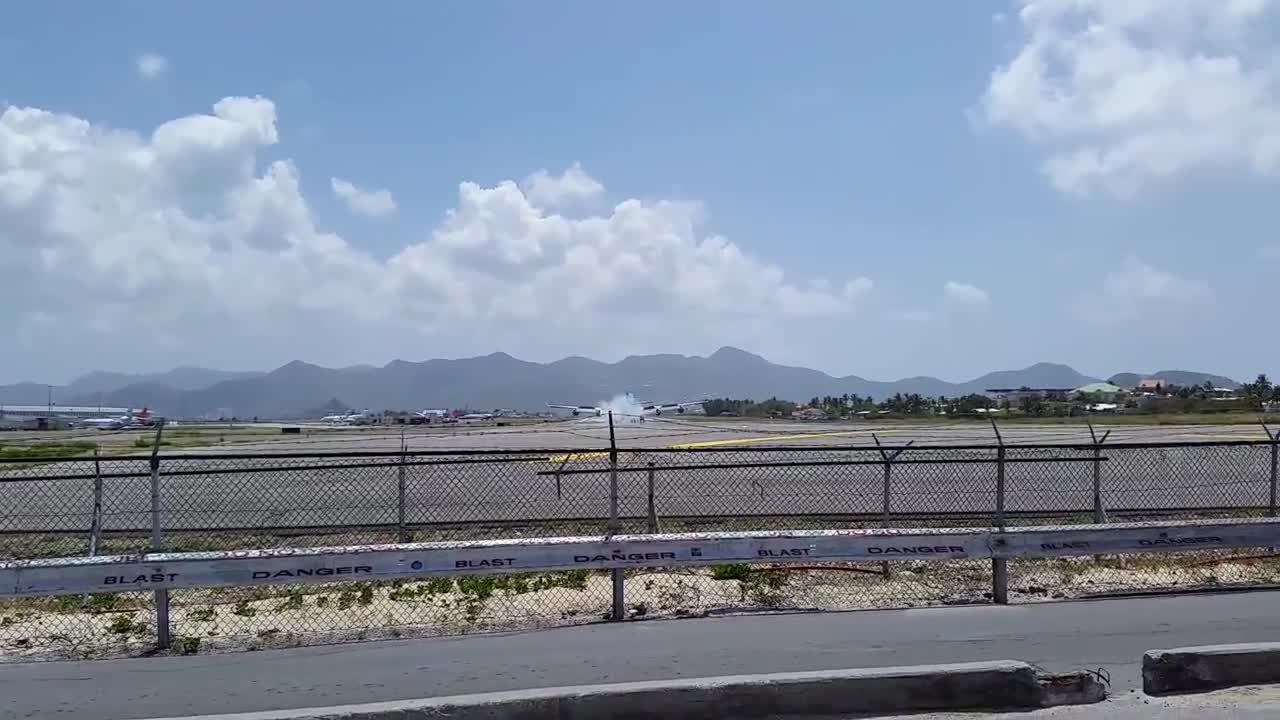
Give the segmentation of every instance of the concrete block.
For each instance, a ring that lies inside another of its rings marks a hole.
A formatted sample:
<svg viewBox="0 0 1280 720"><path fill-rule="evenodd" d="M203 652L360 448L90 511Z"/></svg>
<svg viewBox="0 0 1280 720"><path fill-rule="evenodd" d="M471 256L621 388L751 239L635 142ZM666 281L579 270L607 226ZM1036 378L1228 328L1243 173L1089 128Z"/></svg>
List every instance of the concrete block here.
<svg viewBox="0 0 1280 720"><path fill-rule="evenodd" d="M1096 702L1105 699L1105 688L1090 674L1043 675L1025 662L999 661L964 664L754 675L557 688L446 697L423 700L229 715L207 716L202 720L420 720L439 718L459 720L705 720L834 716L942 710L990 710L1021 709Z"/></svg>
<svg viewBox="0 0 1280 720"><path fill-rule="evenodd" d="M1143 690L1151 695L1199 692L1244 685L1280 683L1280 643L1252 643L1243 644L1189 647L1148 651L1143 658Z"/></svg>

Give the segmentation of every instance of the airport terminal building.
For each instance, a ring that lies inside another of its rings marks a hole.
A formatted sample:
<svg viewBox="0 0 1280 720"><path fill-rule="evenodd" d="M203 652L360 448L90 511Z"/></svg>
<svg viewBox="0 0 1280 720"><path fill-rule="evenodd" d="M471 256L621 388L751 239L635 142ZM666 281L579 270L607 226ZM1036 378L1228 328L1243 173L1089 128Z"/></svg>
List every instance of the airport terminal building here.
<svg viewBox="0 0 1280 720"><path fill-rule="evenodd" d="M0 404L0 428L29 428L42 429L58 425L59 421L63 423L87 418L118 417L135 414L135 409L123 407L44 405L8 405Z"/></svg>

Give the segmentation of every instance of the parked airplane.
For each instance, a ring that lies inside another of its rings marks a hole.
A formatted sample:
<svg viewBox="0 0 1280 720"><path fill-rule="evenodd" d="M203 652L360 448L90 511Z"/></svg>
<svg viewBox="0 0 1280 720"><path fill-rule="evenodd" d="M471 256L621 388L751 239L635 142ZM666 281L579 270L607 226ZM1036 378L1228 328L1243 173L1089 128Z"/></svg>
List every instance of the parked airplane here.
<svg viewBox="0 0 1280 720"><path fill-rule="evenodd" d="M698 407L704 404L705 400L670 403L654 403L638 401L631 393L627 393L619 407L546 404L548 408L556 409L569 410L574 417L585 415L598 417L608 414L611 410L618 414L635 414L638 408L639 417L660 416L666 413L684 414L690 408Z"/></svg>

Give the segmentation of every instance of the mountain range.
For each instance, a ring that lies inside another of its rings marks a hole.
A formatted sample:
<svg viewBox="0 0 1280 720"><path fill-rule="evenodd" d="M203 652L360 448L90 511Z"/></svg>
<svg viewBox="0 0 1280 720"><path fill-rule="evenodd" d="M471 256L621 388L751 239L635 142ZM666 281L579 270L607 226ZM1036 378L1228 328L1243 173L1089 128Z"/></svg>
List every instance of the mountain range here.
<svg viewBox="0 0 1280 720"><path fill-rule="evenodd" d="M660 401L713 397L765 399L771 397L802 401L815 396L853 394L881 399L898 393L955 396L996 388L1073 388L1099 380L1061 364L1038 363L1022 369L993 372L966 382L954 383L923 375L886 382L851 376L837 377L812 369L780 365L738 348L724 347L707 357L667 354L632 356L611 364L578 356L547 363L526 362L501 352L465 359L435 359L418 362L395 360L381 367L365 365L331 369L296 360L269 372L215 370L185 366L160 374L131 374L96 371L51 391L56 403L66 405L149 406L170 417L227 416L273 418L303 417L318 408L415 409L429 407L538 410L548 402L591 405L630 391L645 400ZM1152 375L1119 373L1110 380L1130 388L1142 377L1163 377L1173 384L1201 384L1207 380L1220 388L1238 386L1226 377L1185 371L1164 371ZM49 396L50 386L33 383L0 386L0 403L43 405Z"/></svg>

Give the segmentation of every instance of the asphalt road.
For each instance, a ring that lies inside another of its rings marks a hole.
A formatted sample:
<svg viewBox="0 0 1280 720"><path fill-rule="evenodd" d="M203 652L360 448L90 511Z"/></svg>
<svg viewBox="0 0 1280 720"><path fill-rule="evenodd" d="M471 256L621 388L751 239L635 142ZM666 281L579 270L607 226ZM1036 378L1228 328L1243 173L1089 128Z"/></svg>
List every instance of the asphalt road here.
<svg viewBox="0 0 1280 720"><path fill-rule="evenodd" d="M882 508L884 472L871 434L896 447L913 442L892 468L892 512L937 517L952 513L990 513L995 505L995 450L957 449L959 445L992 442L991 430L973 424L866 427L851 424L676 422L619 425L621 513L637 518L647 515L648 463L655 463L654 496L659 517L827 515L878 514ZM565 520L608 516L608 429L596 420L546 426L408 432L405 439L414 450L579 448L584 453L549 452L502 459L452 458L449 464L422 464L441 460L421 455L404 468L406 521L412 524ZM394 525L399 513L399 470L392 457L375 467L343 467L355 460L326 460L337 467L316 468L314 459L251 460L218 457L163 461L162 508L166 529ZM1150 511L1266 505L1269 491L1270 450L1267 446L1104 449L1101 464L1105 504L1110 508ZM92 461L0 471L0 531L88 531L92 519ZM1006 509L1012 513L1084 511L1092 508L1093 456L1089 450L1012 449L1008 450ZM149 529L150 485L144 457L106 462L102 472L134 475L106 478L102 495L106 530ZM223 447L217 453L396 450L401 442L397 432L359 430ZM1109 442L1156 442L1260 439L1262 431L1240 426L1150 427L1114 427ZM1007 444L1081 443L1089 438L1081 426L1019 426L1003 430ZM13 483L19 477L42 479Z"/></svg>
<svg viewBox="0 0 1280 720"><path fill-rule="evenodd" d="M1140 660L1145 650L1192 645L1280 640L1279 593L1250 593L1067 602L1040 605L955 607L889 611L728 617L605 624L525 633L442 638L187 657L163 657L0 666L0 718L59 718L63 720L118 720L350 704L530 688L724 675L1010 659L1023 660L1053 671L1103 668L1111 674L1113 694L1122 695L1140 686Z"/></svg>

